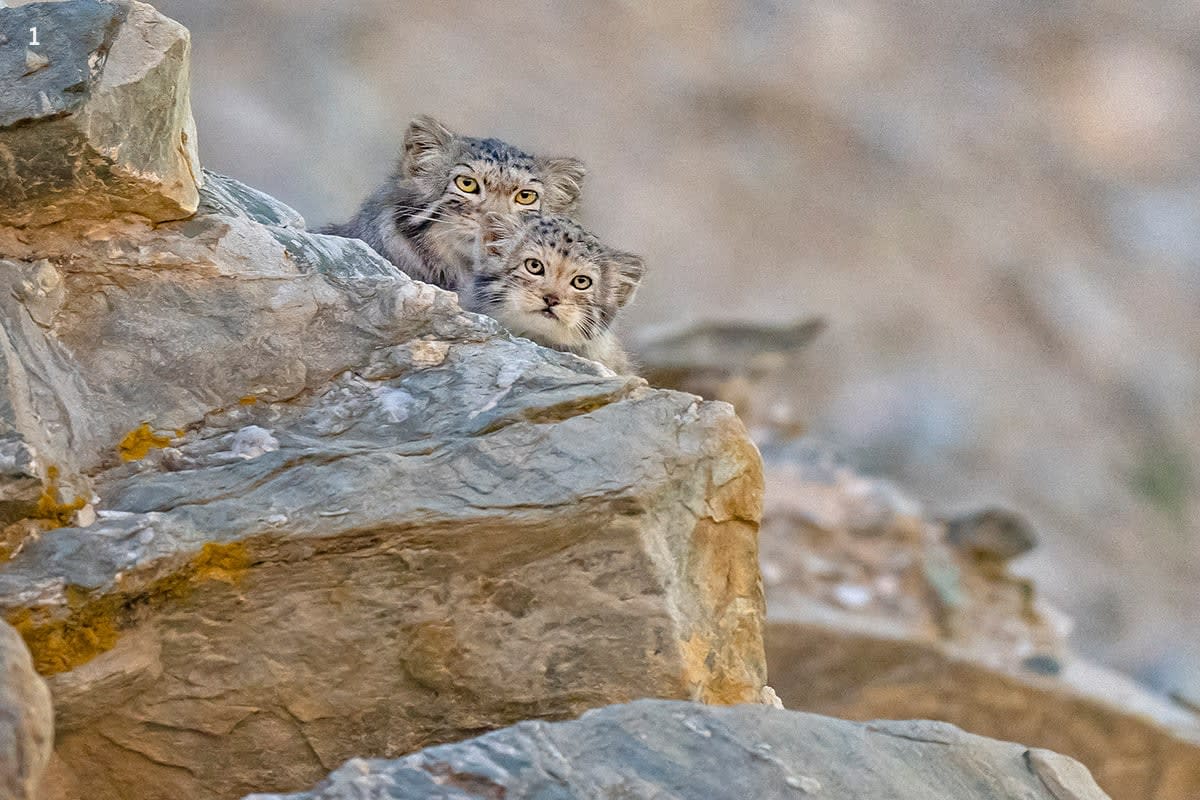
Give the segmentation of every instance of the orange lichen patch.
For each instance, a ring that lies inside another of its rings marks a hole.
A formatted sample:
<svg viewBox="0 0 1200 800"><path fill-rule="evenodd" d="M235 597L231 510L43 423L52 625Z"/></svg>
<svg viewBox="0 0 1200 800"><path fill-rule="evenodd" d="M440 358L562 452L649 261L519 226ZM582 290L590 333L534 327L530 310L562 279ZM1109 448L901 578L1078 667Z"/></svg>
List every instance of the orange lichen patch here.
<svg viewBox="0 0 1200 800"><path fill-rule="evenodd" d="M256 404L259 400L258 396L251 395L246 396L242 397L237 401L242 405L252 405Z"/></svg>
<svg viewBox="0 0 1200 800"><path fill-rule="evenodd" d="M68 671L115 646L119 633L119 616L122 601L117 596L108 596L73 610L69 619L41 625L36 624L36 614L28 609L21 609L8 615L8 621L23 637L32 654L35 668L39 673L46 676Z"/></svg>
<svg viewBox="0 0 1200 800"><path fill-rule="evenodd" d="M86 498L78 497L69 502L63 502L62 496L58 482L60 472L57 466L52 465L47 468L47 480L42 492L35 504L30 515L34 519L50 523L47 527L59 527L70 524L74 517L75 513L86 505Z"/></svg>
<svg viewBox="0 0 1200 800"><path fill-rule="evenodd" d="M17 609L7 615L8 622L20 632L31 652L35 667L40 674L48 676L72 670L114 647L122 631L133 626L143 613L170 603L186 600L200 583L218 581L234 584L242 578L252 563L248 547L243 541L225 544L209 543L192 559L177 570L135 593L114 592L98 596L78 587L68 586L65 592L68 612L64 618L52 618L48 609Z"/></svg>
<svg viewBox="0 0 1200 800"><path fill-rule="evenodd" d="M209 543L204 545L200 553L192 562L194 572L191 576L191 583L209 580L218 580L232 585L238 582L252 563L249 551L244 542L234 542L226 544Z"/></svg>
<svg viewBox="0 0 1200 800"><path fill-rule="evenodd" d="M44 521L31 519L22 519L0 528L0 564L6 563L23 547L25 542L35 538L41 533L50 528L51 524Z"/></svg>
<svg viewBox="0 0 1200 800"><path fill-rule="evenodd" d="M156 435L151 429L147 423L143 423L124 437L118 445L118 451L123 461L136 461L146 457L152 449L165 447L170 444L171 439L165 436Z"/></svg>

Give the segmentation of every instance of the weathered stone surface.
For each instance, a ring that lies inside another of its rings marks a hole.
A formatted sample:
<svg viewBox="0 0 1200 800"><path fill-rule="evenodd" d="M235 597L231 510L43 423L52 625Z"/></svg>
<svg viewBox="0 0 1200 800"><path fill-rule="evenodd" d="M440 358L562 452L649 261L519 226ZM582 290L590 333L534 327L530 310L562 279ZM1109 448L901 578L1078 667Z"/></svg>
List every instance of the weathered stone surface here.
<svg viewBox="0 0 1200 800"><path fill-rule="evenodd" d="M431 748L395 761L351 760L311 791L287 796L287 800L461 800L501 798L589 798L738 800L811 797L864 800L1106 800L1084 767L1064 756L970 735L950 725L924 721L859 724L808 714L759 707L713 708L678 702L644 701L587 712L579 720L557 723L527 722L465 742ZM254 795L246 800L284 800L282 795Z"/></svg>
<svg viewBox="0 0 1200 800"><path fill-rule="evenodd" d="M16 631L0 620L0 796L8 800L34 800L42 773L50 757L53 743L53 718L49 692L43 680L34 670L28 651Z"/></svg>
<svg viewBox="0 0 1200 800"><path fill-rule="evenodd" d="M26 5L0 13L0 65L0 224L20 226L43 225L71 218L105 218L118 213L135 213L156 221L184 218L195 210L200 172L189 99L189 38L187 29L140 2L69 1ZM29 44L31 27L39 30L39 45Z"/></svg>
<svg viewBox="0 0 1200 800"><path fill-rule="evenodd" d="M306 233L296 212L231 180L209 175L194 219L151 226L132 217L102 224L74 221L20 232L0 230L1 321L11 360L24 370L6 390L18 408L16 432L36 447L38 479L59 499L25 508L52 530L28 537L0 572L0 608L23 634L54 695L59 717L56 754L46 777L47 798L229 798L252 790L299 790L355 754L391 756L532 717L566 718L594 706L651 696L729 703L759 700L764 678L756 536L762 494L760 458L730 408L614 375L598 365L509 338L490 320L460 311L452 294L411 281L357 242ZM90 527L62 527L62 516L96 508Z"/></svg>
<svg viewBox="0 0 1200 800"><path fill-rule="evenodd" d="M1069 622L1035 596L1032 584L1010 574L1004 560L1030 547L1034 534L1014 515L993 509L944 521L929 517L920 504L889 482L859 474L818 446L765 446L767 486L762 533L763 571L772 618L767 627L768 664L772 684L788 707L862 721L881 717L942 719L975 733L1066 753L1088 766L1101 786L1118 800L1192 800L1200 795L1200 716L1151 695L1124 678L1075 658L1065 643Z"/></svg>

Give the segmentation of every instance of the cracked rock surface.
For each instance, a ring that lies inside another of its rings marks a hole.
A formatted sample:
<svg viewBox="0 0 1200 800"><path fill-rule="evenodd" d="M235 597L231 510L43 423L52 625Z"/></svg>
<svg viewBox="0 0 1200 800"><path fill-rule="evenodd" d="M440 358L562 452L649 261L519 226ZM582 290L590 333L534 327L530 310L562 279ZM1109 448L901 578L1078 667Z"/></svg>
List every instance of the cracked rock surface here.
<svg viewBox="0 0 1200 800"><path fill-rule="evenodd" d="M430 748L395 761L353 759L310 791L286 796L286 800L413 800L435 797L447 800L489 800L493 798L554 798L564 800L609 797L631 800L732 800L817 797L901 800L1108 800L1083 766L1064 756L971 735L949 724L930 722L880 722L863 724L757 706L715 708L680 702L643 701L587 712L578 720L557 723L527 722L468 741ZM253 795L245 800L285 800L283 795Z"/></svg>
<svg viewBox="0 0 1200 800"><path fill-rule="evenodd" d="M604 367L508 337L490 320L460 311L452 294L410 280L356 241L307 234L296 212L230 179L209 174L195 218L155 226L133 217L0 232L0 351L9 370L1 405L8 442L30 454L7 495L7 563L0 564L0 609L22 634L53 693L58 719L56 750L45 781L45 798L227 798L251 791L300 789L353 755L391 756L533 717L568 718L588 708L647 696L733 703L758 699L765 676L756 536L762 489L760 458L730 408L611 374Z"/></svg>

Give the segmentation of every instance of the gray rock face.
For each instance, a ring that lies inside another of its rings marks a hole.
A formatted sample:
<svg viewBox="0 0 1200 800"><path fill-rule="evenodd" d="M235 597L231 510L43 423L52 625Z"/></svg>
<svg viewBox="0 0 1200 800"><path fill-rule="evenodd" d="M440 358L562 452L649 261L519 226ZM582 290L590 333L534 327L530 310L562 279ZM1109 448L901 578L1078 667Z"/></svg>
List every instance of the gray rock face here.
<svg viewBox="0 0 1200 800"><path fill-rule="evenodd" d="M21 507L42 523L0 568L0 611L20 630L51 687L59 717L55 758L46 776L45 798L225 798L256 790L298 790L355 754L395 755L532 717L567 718L592 707L649 696L731 703L758 700L765 676L756 538L761 499L761 460L730 408L614 375L599 365L507 337L491 320L461 312L452 294L410 280L358 242L306 233L296 212L234 181L209 174L196 217L153 227L131 216L101 225L77 220L20 232L0 228L0 324L12 377L5 386L11 441L31 447L41 499Z"/></svg>
<svg viewBox="0 0 1200 800"><path fill-rule="evenodd" d="M188 88L190 42L186 29L141 3L70 0L59 3L37 3L6 10L0 18L0 86L0 224L22 226L47 224L73 217L105 218L117 213L136 213L156 221L184 218L196 209L199 166ZM38 44L33 44L31 28L38 29Z"/></svg>
<svg viewBox="0 0 1200 800"><path fill-rule="evenodd" d="M32 800L37 797L37 787L42 773L50 757L53 741L53 717L49 693L44 682L34 671L27 648L13 628L0 620L0 796L8 800Z"/></svg>
<svg viewBox="0 0 1200 800"><path fill-rule="evenodd" d="M885 722L859 724L813 715L751 706L711 708L680 702L644 701L587 712L578 720L560 723L527 722L465 742L431 748L395 761L350 761L309 792L285 796L287 800L475 800L541 798L564 800L591 798L736 800L811 797L854 800L1106 800L1084 767L1064 756L966 734L953 726L930 722ZM285 800L283 795L253 795L245 800Z"/></svg>

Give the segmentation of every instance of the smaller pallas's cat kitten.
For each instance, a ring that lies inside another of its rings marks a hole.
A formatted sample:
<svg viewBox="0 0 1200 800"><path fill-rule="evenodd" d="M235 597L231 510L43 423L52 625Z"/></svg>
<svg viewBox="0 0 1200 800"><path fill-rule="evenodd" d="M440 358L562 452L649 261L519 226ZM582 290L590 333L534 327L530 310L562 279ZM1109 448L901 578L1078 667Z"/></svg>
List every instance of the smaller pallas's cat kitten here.
<svg viewBox="0 0 1200 800"><path fill-rule="evenodd" d="M431 117L419 116L409 124L397 170L365 202L350 222L324 227L317 232L360 239L413 278L455 291L469 286L480 239L480 222L484 214L499 212L535 216L545 213L572 214L577 210L585 170L581 162L571 157L535 157L497 139L459 136Z"/></svg>
<svg viewBox="0 0 1200 800"><path fill-rule="evenodd" d="M481 258L477 265L472 288L459 294L464 308L493 317L513 333L542 345L601 362L617 373L632 373L631 363L611 328L616 313L632 299L645 271L641 257L605 246L572 219L559 215L536 217L491 214L483 221Z"/></svg>

